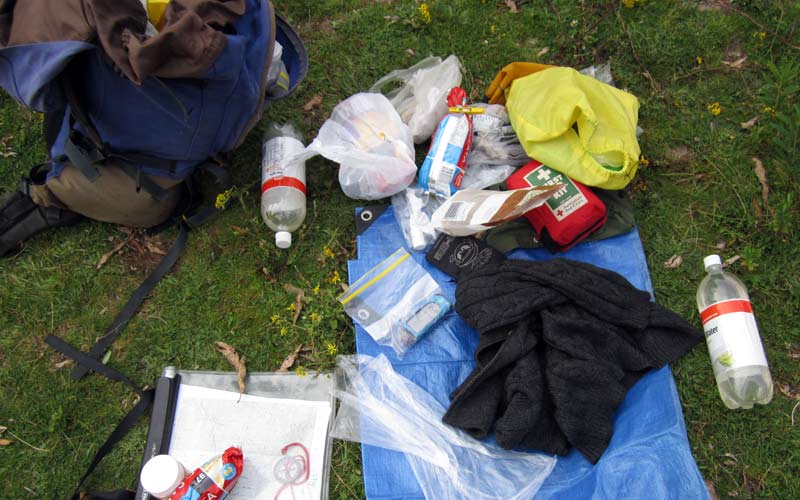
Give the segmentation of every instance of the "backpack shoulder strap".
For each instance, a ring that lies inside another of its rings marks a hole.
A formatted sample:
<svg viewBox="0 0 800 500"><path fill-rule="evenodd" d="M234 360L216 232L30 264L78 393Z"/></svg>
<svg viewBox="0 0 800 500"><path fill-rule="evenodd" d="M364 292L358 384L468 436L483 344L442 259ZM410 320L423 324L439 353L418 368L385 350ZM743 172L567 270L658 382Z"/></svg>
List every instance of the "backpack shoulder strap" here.
<svg viewBox="0 0 800 500"><path fill-rule="evenodd" d="M151 405L154 399L154 389L144 391L140 389L124 375L110 367L88 356L54 335L48 335L44 341L57 351L74 360L82 366L87 366L96 372L102 374L112 380L123 382L134 390L141 397L137 403L120 422L98 450L78 484L70 500L79 500L81 488L88 477L102 460L113 448L131 429ZM116 490L112 492L101 493L88 498L99 500L132 500L134 496L133 492L125 490Z"/></svg>

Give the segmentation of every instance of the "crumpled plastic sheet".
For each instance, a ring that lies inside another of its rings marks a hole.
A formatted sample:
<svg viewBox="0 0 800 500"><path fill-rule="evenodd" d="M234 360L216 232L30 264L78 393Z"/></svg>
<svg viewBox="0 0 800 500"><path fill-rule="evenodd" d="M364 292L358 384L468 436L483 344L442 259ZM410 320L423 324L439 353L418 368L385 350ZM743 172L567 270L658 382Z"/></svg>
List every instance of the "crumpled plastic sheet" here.
<svg viewBox="0 0 800 500"><path fill-rule="evenodd" d="M614 433L608 449L594 467L576 450L561 458L534 498L540 499L607 498L710 499L689 447L680 401L669 366L646 375L632 387L614 417ZM444 407L449 406L449 394L460 385L472 371L478 335L451 311L400 360L390 348L379 346L363 329L356 327L357 353L374 356L384 353L396 372L422 388ZM422 500L424 494L404 454L363 443L362 450L364 483L367 498L371 500ZM647 263L638 232L635 228L629 233L605 240L582 243L560 256L586 262L618 272L638 288L652 292ZM357 259L349 262L350 283L405 243L390 206L357 239ZM427 263L422 252L412 252L412 256L436 279L446 297L454 301L455 285L451 278ZM541 260L553 258L545 249L514 250L508 257Z"/></svg>
<svg viewBox="0 0 800 500"><path fill-rule="evenodd" d="M532 497L556 464L555 456L537 453L527 453L504 450L496 444L478 441L464 432L443 423L444 407L420 387L395 372L385 355L376 357L362 356L340 356L337 360L337 381L334 396L341 402L331 434L335 438L359 442L404 453L426 498L433 500L453 500L463 498L482 500L501 498L509 500L524 500Z"/></svg>

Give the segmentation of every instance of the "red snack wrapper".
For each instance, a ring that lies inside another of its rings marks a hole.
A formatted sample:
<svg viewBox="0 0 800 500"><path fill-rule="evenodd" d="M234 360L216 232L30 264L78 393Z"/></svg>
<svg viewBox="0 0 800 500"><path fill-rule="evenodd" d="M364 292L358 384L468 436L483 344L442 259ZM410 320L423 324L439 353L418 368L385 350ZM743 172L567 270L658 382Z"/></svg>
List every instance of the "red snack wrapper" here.
<svg viewBox="0 0 800 500"><path fill-rule="evenodd" d="M241 449L237 447L229 447L222 454L211 459L184 478L174 493L170 496L170 500L224 500L235 485L243 470L243 454Z"/></svg>

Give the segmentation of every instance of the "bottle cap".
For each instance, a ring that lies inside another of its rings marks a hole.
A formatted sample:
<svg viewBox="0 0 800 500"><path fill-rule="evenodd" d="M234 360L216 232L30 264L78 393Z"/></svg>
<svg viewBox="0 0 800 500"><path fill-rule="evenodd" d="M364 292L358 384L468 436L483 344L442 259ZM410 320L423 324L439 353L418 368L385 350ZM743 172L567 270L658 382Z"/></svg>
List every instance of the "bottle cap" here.
<svg viewBox="0 0 800 500"><path fill-rule="evenodd" d="M291 247L292 240L291 233L286 231L280 231L275 234L275 240L277 248L285 249Z"/></svg>
<svg viewBox="0 0 800 500"><path fill-rule="evenodd" d="M713 254L705 257L703 261L705 270L706 269L707 271L711 266L716 265L721 265L722 263L720 256L715 254Z"/></svg>
<svg viewBox="0 0 800 500"><path fill-rule="evenodd" d="M168 498L180 484L186 474L184 468L181 463L171 456L167 455L158 455L149 460L142 469L140 476L140 480L142 488L153 496L160 499Z"/></svg>

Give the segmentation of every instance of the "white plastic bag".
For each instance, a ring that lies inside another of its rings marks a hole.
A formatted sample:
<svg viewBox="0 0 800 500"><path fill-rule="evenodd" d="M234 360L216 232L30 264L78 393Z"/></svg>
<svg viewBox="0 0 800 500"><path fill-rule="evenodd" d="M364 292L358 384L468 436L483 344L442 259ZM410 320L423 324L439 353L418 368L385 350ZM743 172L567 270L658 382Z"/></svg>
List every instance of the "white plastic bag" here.
<svg viewBox="0 0 800 500"><path fill-rule="evenodd" d="M336 385L334 396L340 400L340 406L331 434L336 438L359 442L404 453L426 498L430 500L451 500L467 498L474 500L502 499L507 500L528 500L534 496L556 464L556 457L537 453L526 453L504 450L497 445L478 441L464 432L442 423L445 408L426 391L395 372L386 357L381 355L375 358L365 356L337 358Z"/></svg>
<svg viewBox="0 0 800 500"><path fill-rule="evenodd" d="M368 93L358 93L341 102L334 108L330 117L321 127L317 136L307 149L306 157L319 154L340 164L339 179L343 192L351 198L372 200L388 197L404 189L413 181L417 170L411 132L386 97L380 94Z"/></svg>
<svg viewBox="0 0 800 500"><path fill-rule="evenodd" d="M421 143L429 139L443 115L449 110L446 101L448 91L453 87L459 86L462 79L460 62L455 55L451 55L443 61L440 57L431 56L408 68L395 70L381 78L371 87L370 92L379 92L389 83L399 81L402 85L386 94L404 122L411 128L414 143Z"/></svg>

